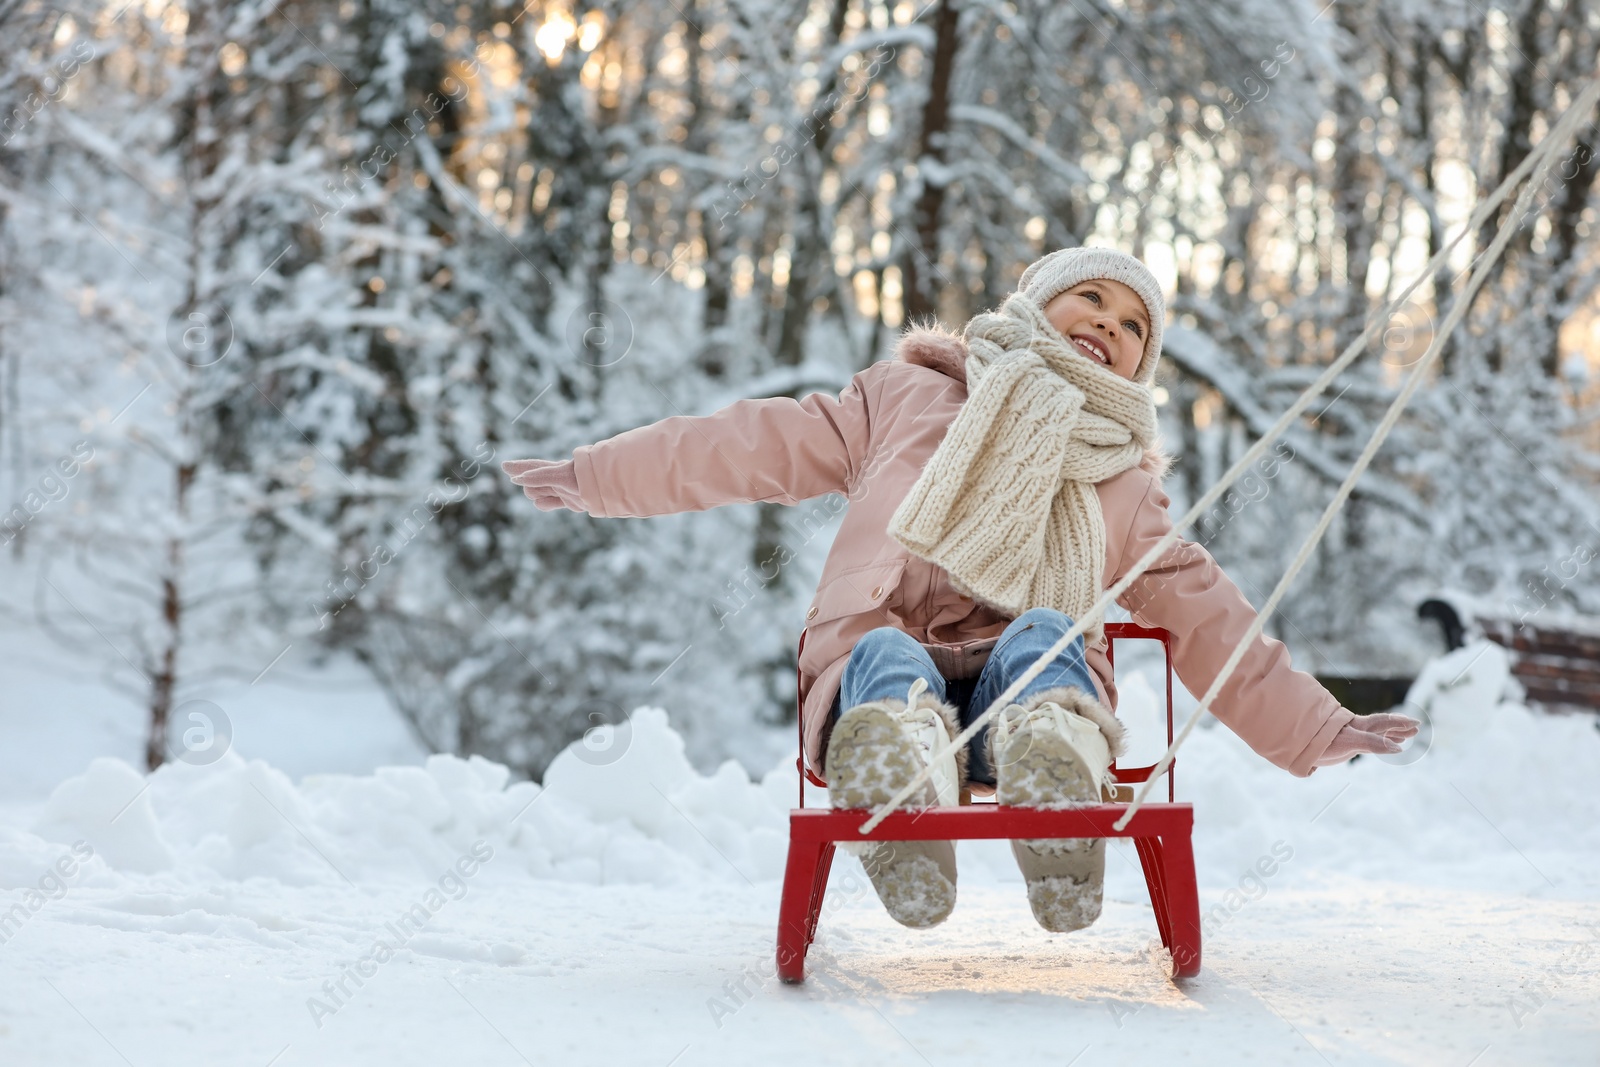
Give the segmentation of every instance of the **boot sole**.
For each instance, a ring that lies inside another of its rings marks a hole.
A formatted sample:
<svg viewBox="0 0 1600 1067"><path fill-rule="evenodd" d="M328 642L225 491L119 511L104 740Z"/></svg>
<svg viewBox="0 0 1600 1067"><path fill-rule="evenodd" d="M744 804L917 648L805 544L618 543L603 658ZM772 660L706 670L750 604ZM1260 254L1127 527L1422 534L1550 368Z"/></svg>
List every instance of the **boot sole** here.
<svg viewBox="0 0 1600 1067"><path fill-rule="evenodd" d="M870 809L886 803L918 774L923 763L916 745L907 738L899 722L886 710L866 705L846 711L835 724L828 748L829 800L834 809ZM878 896L891 917L906 927L924 929L938 924L950 915L956 901L954 844L948 841L841 842L841 846L859 857ZM911 806L931 806L937 802L931 784L926 784L920 797L912 797Z"/></svg>
<svg viewBox="0 0 1600 1067"><path fill-rule="evenodd" d="M1075 838L1071 839L1013 839L1011 849L1026 882L1030 906L1039 925L1053 932L1070 932L1090 926L1101 914L1105 857L1103 838ZM1060 736L1033 736L1027 742L1028 750L1005 764L998 775L998 802L1004 805L1040 808L1063 808L1097 803L1100 799L1097 783L1074 749Z"/></svg>

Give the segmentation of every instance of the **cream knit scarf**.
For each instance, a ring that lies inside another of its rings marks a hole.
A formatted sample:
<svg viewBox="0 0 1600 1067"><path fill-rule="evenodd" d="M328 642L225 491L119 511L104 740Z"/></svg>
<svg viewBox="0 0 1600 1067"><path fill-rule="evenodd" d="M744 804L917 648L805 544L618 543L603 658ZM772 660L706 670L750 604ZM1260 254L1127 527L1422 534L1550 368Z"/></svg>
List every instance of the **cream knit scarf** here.
<svg viewBox="0 0 1600 1067"><path fill-rule="evenodd" d="M997 312L976 315L966 326L968 397L938 448L891 519L889 532L916 555L944 567L957 590L1013 618L1033 606L1049 606L1079 620L1100 594L1106 552L1104 523L1095 484L1137 465L1155 438L1157 425L1154 400L1147 386L1124 379L1061 337L1032 299L1014 292ZM1090 645L1100 640L1099 622L1084 637Z"/></svg>

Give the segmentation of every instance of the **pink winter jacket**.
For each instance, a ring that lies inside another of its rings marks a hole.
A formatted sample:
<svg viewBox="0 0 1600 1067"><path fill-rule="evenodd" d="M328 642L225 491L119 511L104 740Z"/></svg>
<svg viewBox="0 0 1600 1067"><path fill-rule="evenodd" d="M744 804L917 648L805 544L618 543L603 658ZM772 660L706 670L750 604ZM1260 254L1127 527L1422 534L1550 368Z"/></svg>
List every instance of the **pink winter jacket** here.
<svg viewBox="0 0 1600 1067"><path fill-rule="evenodd" d="M830 493L844 494L849 502L809 610L799 667L801 712L807 764L819 771L825 723L855 642L876 626L895 626L923 644L947 679L976 676L1009 619L955 592L944 569L913 555L887 533L891 516L930 458L966 398L964 341L957 335L914 329L903 336L893 359L879 361L856 374L837 398L824 393L737 401L705 417L674 416L573 451L573 461L586 512L599 517L640 517L701 510L737 502L796 502ZM1171 630L1175 671L1191 693L1205 692L1256 612L1204 548L1180 539L1118 600L1137 622ZM1340 729L1354 718L1309 674L1293 669L1285 645L1264 634L1254 641L1214 703L1213 712L1260 755L1297 776L1307 776ZM1096 485L1107 533L1102 589L1112 584L1172 527L1154 456L1141 465ZM1117 692L1103 640L1085 651L1103 703L1114 711Z"/></svg>

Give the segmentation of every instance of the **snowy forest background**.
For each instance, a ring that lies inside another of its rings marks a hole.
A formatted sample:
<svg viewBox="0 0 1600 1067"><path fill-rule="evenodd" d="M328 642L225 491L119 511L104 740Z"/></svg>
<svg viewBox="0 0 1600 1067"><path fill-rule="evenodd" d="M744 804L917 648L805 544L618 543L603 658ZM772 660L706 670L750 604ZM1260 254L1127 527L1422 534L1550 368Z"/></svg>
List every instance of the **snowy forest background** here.
<svg viewBox="0 0 1600 1067"><path fill-rule="evenodd" d="M1596 66L1600 4L1550 0L1480 3L1046 0L447 4L424 0L0 2L0 633L49 632L85 674L104 674L147 708L160 735L173 708L220 678L257 680L291 651L359 657L428 750L486 755L532 777L582 731L646 702L669 708L696 761L765 760L794 706L794 646L843 498L629 521L537 510L498 471L503 458L550 457L672 414L704 414L738 398L838 390L919 316L959 324L1003 299L1028 261L1065 244L1113 244L1145 259L1168 288L1171 315L1159 393L1177 508L1199 495L1463 224L1475 199L1518 165ZM1406 674L1436 650L1414 616L1421 598L1453 590L1509 617L1595 611L1597 357L1594 126L1585 125L1410 411L1269 629L1317 673ZM1191 532L1259 604L1450 305L1497 217L1402 312L1284 449Z"/></svg>

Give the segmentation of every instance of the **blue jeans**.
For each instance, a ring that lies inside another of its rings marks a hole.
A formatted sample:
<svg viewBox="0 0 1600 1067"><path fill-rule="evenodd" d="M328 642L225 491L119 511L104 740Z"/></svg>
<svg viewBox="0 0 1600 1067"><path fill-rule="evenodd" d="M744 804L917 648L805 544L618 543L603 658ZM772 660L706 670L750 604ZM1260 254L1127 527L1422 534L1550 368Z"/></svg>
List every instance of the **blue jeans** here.
<svg viewBox="0 0 1600 1067"><path fill-rule="evenodd" d="M969 725L1017 678L1074 624L1070 616L1050 608L1038 607L1024 612L1006 626L976 679L945 680L922 645L904 631L888 626L872 629L857 642L846 665L831 713L836 720L843 709L890 696L904 701L915 678L926 678L929 693L959 708L963 727ZM1061 686L1076 685L1091 696L1098 696L1080 636L1071 641L1012 701L1018 703L1039 692ZM982 784L995 785L994 773L984 756L989 724L969 741L969 780Z"/></svg>

